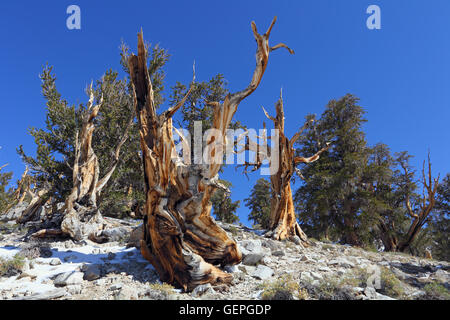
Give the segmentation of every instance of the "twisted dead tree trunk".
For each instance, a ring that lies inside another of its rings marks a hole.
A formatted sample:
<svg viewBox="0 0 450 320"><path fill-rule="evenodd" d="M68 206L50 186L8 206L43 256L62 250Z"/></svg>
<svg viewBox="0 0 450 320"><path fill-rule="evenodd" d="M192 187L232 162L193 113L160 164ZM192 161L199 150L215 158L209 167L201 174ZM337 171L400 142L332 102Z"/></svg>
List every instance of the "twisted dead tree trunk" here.
<svg viewBox="0 0 450 320"><path fill-rule="evenodd" d="M287 48L283 43L271 48L268 43L270 32L276 20L275 17L265 35L258 34L254 21L251 25L257 43L256 66L250 85L244 90L228 95L223 102L208 102L214 107L213 126L214 132L207 139L204 158L211 160L206 164L191 164L190 160L183 162L181 158L175 151L172 121L173 114L185 103L191 89L181 102L159 115L156 114L152 85L146 63L146 55L142 31L138 36L138 55L131 55L129 59L130 75L134 89L136 112L140 126L141 146L143 153L144 175L146 190L146 200L144 212L144 237L140 245L142 254L157 270L162 280L188 291L203 283L231 283L232 277L218 268L213 264L227 265L240 263L242 257L234 240L230 239L225 231L217 225L210 214L211 208L210 197L217 188L225 188L218 181L218 174L226 144L225 134L240 102L256 90L266 69L270 52L281 47ZM184 142L184 147L189 149L186 154L191 154L188 141L178 132Z"/></svg>
<svg viewBox="0 0 450 320"><path fill-rule="evenodd" d="M87 107L87 111L84 117L80 138L78 131L76 132L75 145L75 157L72 176L73 184L72 191L66 199L64 209L65 210L64 217L61 223L61 231L68 234L75 239L80 239L86 236L101 230L102 224L101 214L97 209L97 196L102 188L98 188L99 172L99 166L98 159L92 147L92 138L95 127L94 121L103 102L103 96L100 100L99 104L93 105L94 97L91 87L90 98ZM79 205L82 205L90 209L80 213Z"/></svg>
<svg viewBox="0 0 450 320"><path fill-rule="evenodd" d="M268 137L265 129L262 137L263 143L259 145L248 137L243 149L237 152L247 150L255 152L255 162L244 164L246 173L249 166L253 167L252 171L258 170L262 166L264 159L268 161L270 169L270 177L272 192L270 222L270 230L265 236L278 240L285 240L283 239L295 240L296 235L303 243L307 244L307 237L300 227L296 218L290 181L295 172L302 178L301 173L297 170L296 166L301 163L311 163L319 159L320 154L329 148L329 144L325 147L321 149L314 155L308 158L295 156L295 151L294 144L312 121L307 122L290 140L284 135L284 110L282 97L280 93L280 98L276 104L276 116L272 117L263 109L266 117L273 121L275 129L275 134ZM267 141L272 140L272 147L268 148ZM267 127L264 122L264 129Z"/></svg>
<svg viewBox="0 0 450 320"><path fill-rule="evenodd" d="M97 200L109 180L114 172L119 162L120 149L128 138L128 132L133 120L133 116L131 116L123 134L120 139L114 151L112 161L104 176L100 179L100 169L98 159L92 147L92 138L95 128L94 121L103 102L102 96L98 105L93 104L94 98L93 91L91 86L89 103L87 112L84 119L80 137L76 133L75 159L73 169L73 187L71 192L65 202L64 211L65 209L64 217L61 223L61 231L69 235L73 238L77 240L88 237L94 240L100 236L101 231L108 226L97 207Z"/></svg>
<svg viewBox="0 0 450 320"><path fill-rule="evenodd" d="M14 192L14 204L21 204L25 198L30 188L31 180L30 182L31 177L28 175L29 169L28 165L26 168L19 181L18 181L16 190Z"/></svg>
<svg viewBox="0 0 450 320"><path fill-rule="evenodd" d="M49 189L43 188L35 192L31 189L27 190L27 194L31 200L26 208L21 215L16 221L21 224L31 221L39 219L41 215L41 211L48 200L48 193Z"/></svg>
<svg viewBox="0 0 450 320"><path fill-rule="evenodd" d="M35 197L34 193L30 191L32 180L31 176L28 175L29 169L27 165L25 169L25 170L21 177L21 178L17 183L17 187L14 192L12 197L11 202L5 211L8 211L14 207L14 206L22 204L22 203L27 195L29 196L31 200L30 202L33 202L33 198ZM0 166L0 170L5 167L6 165L2 166Z"/></svg>
<svg viewBox="0 0 450 320"><path fill-rule="evenodd" d="M408 250L410 246L425 224L430 221L429 216L435 204L435 196L439 183L439 174L437 178L433 178L431 172L431 167L430 154L428 154L428 172L426 176L425 171L425 161L423 162L422 175L422 182L424 191L416 208L413 208L410 201L410 195L407 193L405 201L407 212L411 219L411 223L405 235L401 236L395 233L395 226L393 222L388 226L383 220L381 223L380 228L382 232L382 240L386 251L391 251L404 252ZM401 164L405 176L409 176L410 174L406 165Z"/></svg>
<svg viewBox="0 0 450 320"><path fill-rule="evenodd" d="M31 221L38 221L41 217L42 213L45 213L44 207L48 202L50 197L49 194L50 188L46 185L38 190L36 186L32 187L35 182L32 176L28 175L29 167L27 166L18 183L18 186L14 193L14 201L11 205L11 208L16 205L21 204L24 200L26 198L30 199L26 208L16 220L16 222L20 224L24 224Z"/></svg>
<svg viewBox="0 0 450 320"><path fill-rule="evenodd" d="M116 168L119 162L120 149L128 138L128 132L133 120L132 115L115 149L111 163L104 176L100 179L100 169L98 159L92 147L92 139L95 128L94 122L103 103L103 96L97 105L94 105L94 95L91 84L90 93L90 98L87 105L87 109L82 121L81 135L77 130L75 138L75 157L72 172L72 176L73 186L71 192L67 197L64 204L56 218L52 217L54 221L47 221L44 225L57 225L51 227L42 229L32 235L34 237L41 237L59 235L67 235L76 240L88 238L95 240L99 238L103 230L109 227L108 222L103 219L101 214L97 207L97 200ZM27 217L23 217L22 222L27 220ZM39 200L44 198L38 195Z"/></svg>

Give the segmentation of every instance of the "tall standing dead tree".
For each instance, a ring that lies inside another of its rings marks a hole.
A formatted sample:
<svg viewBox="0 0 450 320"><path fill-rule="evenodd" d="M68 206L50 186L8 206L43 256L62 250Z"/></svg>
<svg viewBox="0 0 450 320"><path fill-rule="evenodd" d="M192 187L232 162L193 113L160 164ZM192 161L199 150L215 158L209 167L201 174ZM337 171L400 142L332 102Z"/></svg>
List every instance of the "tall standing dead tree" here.
<svg viewBox="0 0 450 320"><path fill-rule="evenodd" d="M319 159L320 154L329 148L329 144L325 147L321 149L314 155L308 158L295 156L295 151L294 144L312 121L307 122L290 140L284 135L284 110L282 97L280 93L280 98L276 104L276 116L272 117L263 109L266 117L273 121L275 129L275 134L268 137L265 129L262 138L263 142L259 145L247 136L246 141L239 153L246 150L255 152L255 162L244 164L246 173L248 167L253 166L252 171L258 170L266 159L268 162L271 172L270 179L272 192L270 222L270 229L266 236L278 240L288 239L293 240L296 235L303 243L307 243L307 237L300 227L297 221L294 208L290 181L294 173L301 175L296 166L301 163L311 163ZM268 147L267 141L272 140L272 148ZM264 129L267 127L264 122Z"/></svg>
<svg viewBox="0 0 450 320"><path fill-rule="evenodd" d="M217 188L225 188L218 181L218 175L221 165L223 151L227 143L225 134L240 102L256 90L266 69L270 52L281 47L286 48L293 53L284 43L269 48L269 35L276 20L275 16L266 34L259 35L255 23L251 24L254 36L257 42L256 65L250 85L242 91L227 95L223 103L209 102L214 108L213 123L212 127L216 132L207 138L204 158L213 159L221 158L206 164L185 164L176 152L173 135L172 117L187 99L190 90L181 102L159 115L156 114L153 90L146 63L146 55L142 31L138 36L138 55L132 55L129 59L130 76L134 87L136 112L140 128L142 154L144 167L144 176L146 187L146 202L144 212L144 238L140 244L142 255L158 270L161 280L190 291L198 285L206 283L229 283L232 279L231 275L220 270L213 264L227 265L240 263L242 257L234 240L230 239L225 231L217 225L211 215L211 196ZM184 142L184 148L190 148L186 139L179 133Z"/></svg>
<svg viewBox="0 0 450 320"><path fill-rule="evenodd" d="M95 119L103 102L103 98L101 98L98 104L94 105L94 95L91 84L89 92L90 98L82 121L81 134L77 131L75 138L75 157L72 172L72 176L73 186L71 192L66 198L64 206L60 209L60 213L53 217L51 222L47 221L43 225L51 225L51 227L41 229L32 235L36 237L43 237L49 235L67 235L76 240L80 240L86 238L96 239L101 231L107 227L108 223L103 219L101 214L97 207L97 200L116 168L119 162L120 149L128 138L128 131L134 118L131 116L122 136L119 140L114 152L111 163L104 176L100 180L100 169L98 159L92 146L92 139L95 128ZM37 204L41 206L46 202L45 194L49 190L41 190L38 194L33 197L31 204L34 208L27 209L19 221L23 223L30 220L30 216Z"/></svg>
<svg viewBox="0 0 450 320"><path fill-rule="evenodd" d="M430 154L428 154L428 173L425 175L425 161L423 162L422 175L423 194L420 198L416 207L414 209L411 204L409 192L406 193L405 203L406 209L411 221L410 225L405 235L399 235L396 231L396 227L392 221L390 225L382 220L380 222L381 237L386 251L406 252L424 225L429 221L430 223L429 216L435 204L435 197L439 183L439 174L437 178L433 178L431 172L431 167ZM401 163L405 178L407 178L411 175L406 164Z"/></svg>

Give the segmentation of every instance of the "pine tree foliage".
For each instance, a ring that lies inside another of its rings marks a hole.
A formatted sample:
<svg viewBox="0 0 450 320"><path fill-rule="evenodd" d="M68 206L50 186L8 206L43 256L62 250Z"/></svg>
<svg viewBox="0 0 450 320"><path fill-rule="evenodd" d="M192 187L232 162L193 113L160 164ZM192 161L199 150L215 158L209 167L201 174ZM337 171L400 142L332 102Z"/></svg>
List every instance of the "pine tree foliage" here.
<svg viewBox="0 0 450 320"><path fill-rule="evenodd" d="M252 189L249 197L244 200L246 206L251 210L249 214L249 220L253 221L253 225L258 225L264 229L268 229L270 226L270 216L271 198L272 194L270 181L263 178L259 178L256 183Z"/></svg>
<svg viewBox="0 0 450 320"><path fill-rule="evenodd" d="M449 239L450 229L450 176L449 172L439 185L437 195L435 213L430 224L430 232L432 239L431 250L434 258L450 261L450 243Z"/></svg>
<svg viewBox="0 0 450 320"><path fill-rule="evenodd" d="M33 127L29 129L29 134L34 138L36 146L36 157L28 156L20 145L18 151L24 162L30 166L32 175L34 176L37 189L50 189L51 193L58 201L62 201L69 191L71 187L71 178L72 170L71 166L74 160L74 146L75 132L80 129L79 125L84 109L83 105L78 106L70 105L66 100L62 98L56 87L56 76L52 73L53 67L46 65L40 77L42 82L41 86L43 96L46 101L46 119L44 128L37 128Z"/></svg>
<svg viewBox="0 0 450 320"><path fill-rule="evenodd" d="M236 223L240 220L236 213L240 205L240 201L232 201L231 196L231 192L223 189L218 189L211 198L211 202L213 207L213 212L217 220L227 223ZM225 180L220 180L220 183L230 189L233 185L231 183Z"/></svg>
<svg viewBox="0 0 450 320"><path fill-rule="evenodd" d="M446 234L445 183L440 185L436 208L432 209L434 184L437 180L431 176L431 171L425 172L425 162L423 172L417 173L410 164L411 155L406 151L392 154L387 145L379 143L372 147L367 145L362 129L364 110L356 104L358 99L350 94L337 101L331 100L323 114L298 142L299 153L310 152L328 140L333 141L331 149L322 155L321 160L306 167L300 167L304 180L295 195L296 208L303 228L310 236L362 246L383 248L387 251L407 251L413 254L424 256L425 251L437 244L438 248L445 248L445 238L441 237L437 240L439 234ZM315 118L312 114L306 118ZM437 231L440 226L443 232ZM434 251L442 252L435 247Z"/></svg>
<svg viewBox="0 0 450 320"><path fill-rule="evenodd" d="M105 215L120 216L137 210L142 204L145 197L142 176L142 161L140 157L139 140L137 124L133 119L134 115L133 97L130 93L131 86L127 78L120 79L118 72L110 69L106 71L102 78L96 81L93 86L95 100L99 101L103 97L103 104L96 119L93 140L93 147L99 160L101 175L108 171L111 166L114 151L120 137L127 133L128 138L121 150L120 161L101 197L98 201L98 205ZM82 118L87 109L83 103L77 106L69 104L58 91L56 85L56 77L51 66L46 65L41 75L43 96L46 101L46 119L44 128L30 128L29 133L34 138L36 145L36 153L34 157L27 154L21 145L18 149L18 153L26 164L30 166L36 189L49 189L47 197L51 197L57 202L62 202L71 190L72 186L72 168L75 152L74 148L76 132L81 130ZM155 45L150 51L149 60L149 71L154 83L156 101L161 105L164 101L163 95L165 74L162 69L169 58L167 51ZM129 55L127 45L121 44L121 63L124 71L128 73L128 67L124 63Z"/></svg>
<svg viewBox="0 0 450 320"><path fill-rule="evenodd" d="M310 127L298 141L298 154L313 154L328 141L331 141L332 148L322 155L320 161L299 168L306 182L302 184L295 194L295 201L301 224L307 234L319 238L330 238L353 244L360 244L360 238L356 232L358 228L358 217L361 213L361 194L364 190L364 169L368 159L368 148L362 126L365 121L363 108L357 104L358 100L355 96L348 94L340 99L330 101L321 117L316 122L314 126ZM307 120L314 118L314 115L308 115Z"/></svg>
<svg viewBox="0 0 450 320"><path fill-rule="evenodd" d="M12 191L8 186L12 177L13 173L11 172L3 172L6 165L2 165L1 167L0 165L0 214L4 213L4 211L8 208L10 203L12 200Z"/></svg>

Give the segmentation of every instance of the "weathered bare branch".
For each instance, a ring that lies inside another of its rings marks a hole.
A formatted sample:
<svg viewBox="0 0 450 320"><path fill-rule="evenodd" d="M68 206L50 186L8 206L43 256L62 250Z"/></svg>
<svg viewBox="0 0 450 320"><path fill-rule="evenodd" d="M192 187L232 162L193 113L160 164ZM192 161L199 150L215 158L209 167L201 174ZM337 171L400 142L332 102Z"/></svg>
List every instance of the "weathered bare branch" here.
<svg viewBox="0 0 450 320"><path fill-rule="evenodd" d="M280 48L284 48L288 50L290 54L295 54L294 50L293 50L287 46L287 45L283 43L280 43L272 47L270 47L270 52L271 52Z"/></svg>
<svg viewBox="0 0 450 320"><path fill-rule="evenodd" d="M99 196L103 189L110 179L116 168L119 163L119 159L120 151L124 143L128 140L129 134L128 134L131 127L133 123L134 117L134 112L131 112L125 129L116 147L113 155L113 159L108 170L106 170L106 173L102 179L100 179L96 186L96 190L97 196Z"/></svg>
<svg viewBox="0 0 450 320"><path fill-rule="evenodd" d="M327 142L325 147L320 150L314 155L310 157L307 158L303 157L296 157L294 158L294 162L295 164L304 163L311 163L317 161L322 153L325 151L326 151L331 147L331 143Z"/></svg>
<svg viewBox="0 0 450 320"><path fill-rule="evenodd" d="M190 87L188 91L181 101L179 102L174 106L168 109L165 114L166 118L171 118L181 106L183 106L190 94L194 87L195 81L195 63L194 61L193 70L193 78Z"/></svg>

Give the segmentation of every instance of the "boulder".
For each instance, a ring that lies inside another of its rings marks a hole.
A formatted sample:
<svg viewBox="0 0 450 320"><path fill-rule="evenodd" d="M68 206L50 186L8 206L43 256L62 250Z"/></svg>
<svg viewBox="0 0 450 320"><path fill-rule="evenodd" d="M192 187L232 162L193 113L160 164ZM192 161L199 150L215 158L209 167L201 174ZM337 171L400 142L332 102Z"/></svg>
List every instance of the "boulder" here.
<svg viewBox="0 0 450 320"><path fill-rule="evenodd" d="M53 266L60 265L61 265L61 260L58 258L54 258L49 261L49 265Z"/></svg>
<svg viewBox="0 0 450 320"><path fill-rule="evenodd" d="M251 266L258 264L265 256L265 254L261 252L257 253L250 253L244 256L242 263L246 265Z"/></svg>
<svg viewBox="0 0 450 320"><path fill-rule="evenodd" d="M260 251L262 250L262 244L260 240L243 240L245 241L241 241L241 245L246 249L251 252Z"/></svg>
<svg viewBox="0 0 450 320"><path fill-rule="evenodd" d="M252 277L263 280L266 280L270 278L274 275L274 271L270 268L266 266L262 265L258 265L257 267L251 274Z"/></svg>
<svg viewBox="0 0 450 320"><path fill-rule="evenodd" d="M25 257L29 259L35 259L40 257L43 258L48 258L52 256L53 254L52 250L49 245L48 243L36 241L32 241L32 242L22 244L20 247L21 247L20 255Z"/></svg>
<svg viewBox="0 0 450 320"><path fill-rule="evenodd" d="M280 257L285 255L284 251L282 250L274 250L276 251L272 251L272 255L275 256L276 256Z"/></svg>
<svg viewBox="0 0 450 320"><path fill-rule="evenodd" d="M446 283L450 282L450 274L447 272L441 269L440 269L434 273L433 276L436 279L441 282Z"/></svg>
<svg viewBox="0 0 450 320"><path fill-rule="evenodd" d="M201 296L207 293L213 293L215 292L210 283L208 283L206 284L200 285L195 288L192 292L192 296L197 297Z"/></svg>
<svg viewBox="0 0 450 320"><path fill-rule="evenodd" d="M58 287L61 287L71 285L78 285L82 283L84 274L81 272L66 272L58 275L56 277L53 281L54 285Z"/></svg>
<svg viewBox="0 0 450 320"><path fill-rule="evenodd" d="M355 264L343 258L336 258L338 259L333 259L329 261L328 260L328 265L330 265L335 266L333 265L339 266L345 268L354 268L355 266Z"/></svg>
<svg viewBox="0 0 450 320"><path fill-rule="evenodd" d="M81 294L82 292L82 286L80 285L70 285L68 286L67 287L67 292L71 294L72 295Z"/></svg>
<svg viewBox="0 0 450 320"><path fill-rule="evenodd" d="M267 239L262 242L262 246L268 248L273 251L279 250L281 247L280 243L277 241L271 239Z"/></svg>
<svg viewBox="0 0 450 320"><path fill-rule="evenodd" d="M85 264L84 266L83 264L82 271L84 272L84 276L83 279L85 280L92 281L100 278L101 276L101 270L99 266L100 265L92 264L88 264L90 265Z"/></svg>
<svg viewBox="0 0 450 320"><path fill-rule="evenodd" d="M90 236L90 240L91 240L98 243L113 242L119 242L124 240L128 240L129 236L132 231L132 227L128 226L118 226L120 227L116 227L103 230L101 232L92 234Z"/></svg>
<svg viewBox="0 0 450 320"><path fill-rule="evenodd" d="M267 252L263 248L260 240L245 240L240 242L240 247L243 257L242 262L245 266L246 265L252 266L257 264L266 256Z"/></svg>

